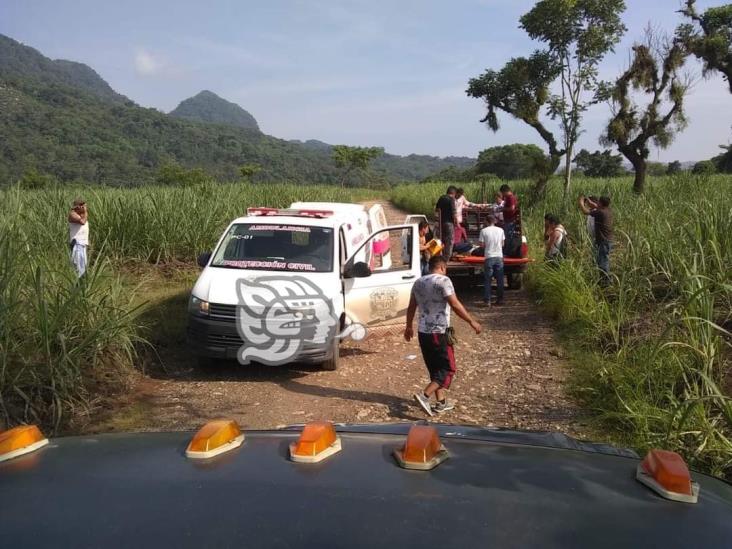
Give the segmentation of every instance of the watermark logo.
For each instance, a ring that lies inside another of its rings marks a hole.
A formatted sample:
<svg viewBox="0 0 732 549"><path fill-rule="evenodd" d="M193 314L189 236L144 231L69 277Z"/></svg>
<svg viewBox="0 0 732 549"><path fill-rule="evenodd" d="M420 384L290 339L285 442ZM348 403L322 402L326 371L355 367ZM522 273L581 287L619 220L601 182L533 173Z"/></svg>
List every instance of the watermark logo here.
<svg viewBox="0 0 732 549"><path fill-rule="evenodd" d="M241 279L236 284L239 303L236 313L237 329L244 343L239 349L238 360L242 365L254 361L270 365L280 365L295 360L306 347L309 352L320 350L325 354L335 338L360 340L366 337L366 328L359 324L351 324L338 334L339 319L334 310L333 305L321 289L310 280L301 276L262 276L251 280Z"/></svg>

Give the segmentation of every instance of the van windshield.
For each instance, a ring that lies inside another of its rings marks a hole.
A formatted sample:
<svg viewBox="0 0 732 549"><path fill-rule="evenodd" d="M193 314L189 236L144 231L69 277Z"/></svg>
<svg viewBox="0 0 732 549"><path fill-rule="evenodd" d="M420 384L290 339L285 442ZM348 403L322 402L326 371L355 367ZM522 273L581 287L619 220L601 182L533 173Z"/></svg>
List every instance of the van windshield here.
<svg viewBox="0 0 732 549"><path fill-rule="evenodd" d="M292 225L248 224L235 224L230 228L215 253L211 265L215 267L284 271L331 272L333 267L333 228Z"/></svg>

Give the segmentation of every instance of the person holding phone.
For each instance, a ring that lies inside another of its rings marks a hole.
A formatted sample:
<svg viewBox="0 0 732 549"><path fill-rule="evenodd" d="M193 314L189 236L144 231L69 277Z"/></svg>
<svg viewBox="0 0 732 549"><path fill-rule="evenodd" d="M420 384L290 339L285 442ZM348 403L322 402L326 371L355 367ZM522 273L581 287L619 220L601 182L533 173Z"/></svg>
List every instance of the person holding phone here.
<svg viewBox="0 0 732 549"><path fill-rule="evenodd" d="M87 265L87 248L89 244L89 231L88 212L86 202L80 198L76 198L73 203L68 216L69 230L69 241L71 256L71 261L76 271L80 279L85 273Z"/></svg>

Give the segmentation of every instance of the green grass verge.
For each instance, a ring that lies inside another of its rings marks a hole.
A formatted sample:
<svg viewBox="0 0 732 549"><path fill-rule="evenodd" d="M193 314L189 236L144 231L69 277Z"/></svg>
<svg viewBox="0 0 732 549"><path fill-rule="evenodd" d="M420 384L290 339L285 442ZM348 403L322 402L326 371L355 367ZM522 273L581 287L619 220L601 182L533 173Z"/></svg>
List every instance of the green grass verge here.
<svg viewBox="0 0 732 549"><path fill-rule="evenodd" d="M570 392L595 416L596 426L614 442L643 450L655 446L680 451L693 466L716 475L732 476L732 402L726 389L730 374L732 311L732 179L724 176L698 177L685 174L676 177L652 179L644 196L633 195L629 178L602 180L579 178L574 181L572 199L564 201L560 180L552 182L546 197L532 203L523 202L522 215L532 254L539 260L529 269L528 285L545 311L551 315L571 358ZM583 215L577 209L574 197L579 193L611 196L615 215L615 247L612 257L613 284L607 289L601 288ZM543 214L549 212L560 215L571 237L569 256L557 269L545 265L542 260ZM395 188L391 199L401 208L430 215L436 199L448 182ZM469 198L478 200L480 185L463 185ZM522 198L528 194L529 182L517 182L514 186Z"/></svg>

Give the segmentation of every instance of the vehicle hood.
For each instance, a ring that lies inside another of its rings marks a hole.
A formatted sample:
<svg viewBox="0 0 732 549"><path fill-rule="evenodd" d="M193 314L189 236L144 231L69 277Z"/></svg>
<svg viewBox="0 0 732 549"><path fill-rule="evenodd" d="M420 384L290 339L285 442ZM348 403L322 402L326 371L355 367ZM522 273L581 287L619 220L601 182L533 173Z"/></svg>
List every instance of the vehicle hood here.
<svg viewBox="0 0 732 549"><path fill-rule="evenodd" d="M314 273L284 272L208 267L201 274L194 287L192 293L197 298L213 303L228 305L236 305L240 303L238 292L239 285L253 283L252 286L259 286L273 280L289 281L305 279L309 284L299 284L305 295L311 295L315 290L319 290L326 299L335 300L341 293L341 282L339 276L335 273ZM281 288L282 284L270 284ZM290 291L298 292L297 287Z"/></svg>
<svg viewBox="0 0 732 549"><path fill-rule="evenodd" d="M398 467L391 453L403 445L409 425L375 426L337 426L343 450L317 465L289 461L288 445L296 440L300 430L247 431L243 446L213 459L197 461L184 457L191 432L95 435L54 439L38 452L0 464L0 532L7 547L57 547L60 542L77 547L420 547L435 545L464 548L477 547L725 547L732 538L732 487L723 482L694 472L693 477L701 486L699 503L692 505L666 501L633 479L639 459L578 448L568 449L533 443L556 442L558 437L498 430L443 426L437 427L450 458L432 471L409 471Z"/></svg>

